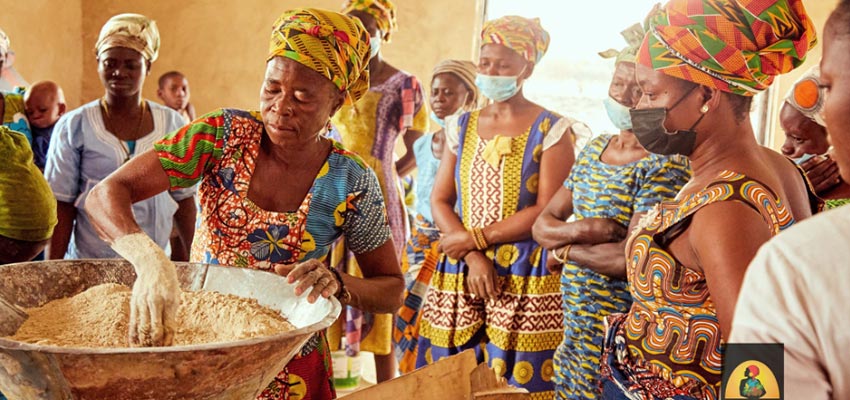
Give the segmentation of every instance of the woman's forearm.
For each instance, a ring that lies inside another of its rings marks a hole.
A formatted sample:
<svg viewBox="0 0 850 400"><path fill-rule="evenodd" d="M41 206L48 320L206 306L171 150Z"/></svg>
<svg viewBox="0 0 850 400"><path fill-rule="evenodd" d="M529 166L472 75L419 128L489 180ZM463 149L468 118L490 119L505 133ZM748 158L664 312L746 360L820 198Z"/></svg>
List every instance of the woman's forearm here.
<svg viewBox="0 0 850 400"><path fill-rule="evenodd" d="M58 222L55 228L45 254L47 260L59 259L63 259L67 251L72 233L77 213L76 207L71 203L59 201L57 204L57 212Z"/></svg>
<svg viewBox="0 0 850 400"><path fill-rule="evenodd" d="M532 237L531 233L533 224L542 211L543 207L539 205L535 205L524 209L505 219L484 227L483 229L486 240L490 244L506 243L515 242L528 239Z"/></svg>
<svg viewBox="0 0 850 400"><path fill-rule="evenodd" d="M533 235L535 240L543 247L550 250L575 242L577 234L575 225L558 218L544 210L533 225Z"/></svg>
<svg viewBox="0 0 850 400"><path fill-rule="evenodd" d="M437 226L442 233L448 233L465 230L465 228L459 216L455 212L453 206L445 202L432 202L432 215Z"/></svg>
<svg viewBox="0 0 850 400"><path fill-rule="evenodd" d="M401 274L394 276L381 276L369 278L359 278L345 274L341 274L346 288L351 294L351 301L349 305L364 311L376 313L394 313L401 307L404 288L404 279Z"/></svg>
<svg viewBox="0 0 850 400"><path fill-rule="evenodd" d="M169 189L169 179L154 150L148 150L125 164L95 186L88 195L85 208L94 227L101 239L111 243L116 239L129 234L142 231L135 219L132 210L132 204L152 197Z"/></svg>
<svg viewBox="0 0 850 400"><path fill-rule="evenodd" d="M592 245L574 245L570 247L568 258L577 264L601 274L617 279L625 279L626 273L625 241Z"/></svg>
<svg viewBox="0 0 850 400"><path fill-rule="evenodd" d="M141 230L132 213L132 201L130 191L127 187L116 184L108 178L95 186L88 195L86 203L85 210L88 214L93 226L98 234L104 241L111 243L116 239L132 233L140 232Z"/></svg>

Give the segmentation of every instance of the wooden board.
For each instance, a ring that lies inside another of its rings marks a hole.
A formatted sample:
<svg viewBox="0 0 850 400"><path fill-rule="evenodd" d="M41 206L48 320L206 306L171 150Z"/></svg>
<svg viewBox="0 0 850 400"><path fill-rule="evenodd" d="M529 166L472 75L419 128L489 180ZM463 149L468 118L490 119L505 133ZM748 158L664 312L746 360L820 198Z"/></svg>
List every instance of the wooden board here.
<svg viewBox="0 0 850 400"><path fill-rule="evenodd" d="M470 375L477 365L477 361L473 350L467 350L457 355L440 360L428 366L416 370L410 373L376 385L352 393L341 397L347 400L397 400L406 399L429 400L469 400L471 391Z"/></svg>

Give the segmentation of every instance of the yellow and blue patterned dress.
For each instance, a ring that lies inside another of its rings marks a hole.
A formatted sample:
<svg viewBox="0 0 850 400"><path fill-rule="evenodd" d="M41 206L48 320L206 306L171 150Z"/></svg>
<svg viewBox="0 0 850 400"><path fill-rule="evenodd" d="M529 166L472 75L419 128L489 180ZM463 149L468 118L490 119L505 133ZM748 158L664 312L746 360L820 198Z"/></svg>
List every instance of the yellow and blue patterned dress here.
<svg viewBox="0 0 850 400"><path fill-rule="evenodd" d="M554 394L552 380L553 374L552 357L562 335L560 303L557 277L550 275L542 262L542 248L530 238L522 241L495 244L484 252L494 262L502 292L497 298L486 301L479 297L475 298L465 291L465 279L469 267L461 260L454 260L443 255L433 275L422 313L416 365L420 367L464 350L475 349L480 361L485 361L511 384L528 389L534 399L551 399ZM543 111L525 134L510 139L510 153L502 155L501 161L496 168L484 160L483 154L487 141L477 136L478 111L460 116L455 177L457 200L455 210L467 228L486 226L509 217L524 208L535 204L537 200L537 186L544 138L561 117L548 111Z"/></svg>
<svg viewBox="0 0 850 400"><path fill-rule="evenodd" d="M602 162L601 156L614 135L606 134L595 138L582 150L564 186L572 192L574 214L577 220L588 218L609 218L628 228L634 214L649 211L655 204L665 200L672 200L692 175L686 158L678 156L664 156L652 154L632 163L621 165L612 165ZM560 278L564 321L564 339L556 351L554 359L556 395L560 399L596 399L599 393L598 384L599 359L604 335L604 320L607 315L627 312L632 302L627 281L608 277L572 262L564 265Z"/></svg>

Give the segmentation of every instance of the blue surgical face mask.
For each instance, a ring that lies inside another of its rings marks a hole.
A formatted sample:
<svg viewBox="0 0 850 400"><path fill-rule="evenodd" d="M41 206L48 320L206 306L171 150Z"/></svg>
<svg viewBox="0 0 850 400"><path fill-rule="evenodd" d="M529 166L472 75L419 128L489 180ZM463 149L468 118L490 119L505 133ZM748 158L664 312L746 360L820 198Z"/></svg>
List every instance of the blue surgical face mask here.
<svg viewBox="0 0 850 400"><path fill-rule="evenodd" d="M371 37L370 40L370 59L375 57L380 51L382 42L382 38L378 37Z"/></svg>
<svg viewBox="0 0 850 400"><path fill-rule="evenodd" d="M609 96L603 100L603 104L606 110L608 116L611 121L620 131L631 130L632 128L632 123L630 113L630 109Z"/></svg>
<svg viewBox="0 0 850 400"><path fill-rule="evenodd" d="M440 119L437 115L432 109L430 112L430 116L432 120L436 122L441 128L445 128L446 124L445 120L444 119Z"/></svg>
<svg viewBox="0 0 850 400"><path fill-rule="evenodd" d="M446 125L446 119L451 118L449 117L457 116L463 113L464 112L464 108L463 107L459 107L453 114L446 116L446 118L442 119L440 119L436 113L432 110L430 112L431 119L437 122L438 125L445 129ZM464 101L464 105L466 103L465 99Z"/></svg>
<svg viewBox="0 0 850 400"><path fill-rule="evenodd" d="M475 83L483 95L496 102L501 102L509 99L513 97L519 92L520 86L517 82L519 76L496 76L484 75L479 73L476 77Z"/></svg>

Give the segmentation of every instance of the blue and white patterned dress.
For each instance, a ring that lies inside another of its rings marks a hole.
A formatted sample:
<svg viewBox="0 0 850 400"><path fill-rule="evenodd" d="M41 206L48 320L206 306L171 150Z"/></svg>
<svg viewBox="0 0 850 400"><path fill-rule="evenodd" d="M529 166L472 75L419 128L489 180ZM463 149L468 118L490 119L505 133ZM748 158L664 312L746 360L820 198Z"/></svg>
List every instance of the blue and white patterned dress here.
<svg viewBox="0 0 850 400"><path fill-rule="evenodd" d="M603 162L600 157L614 135L604 134L593 139L581 152L564 186L572 192L573 211L577 220L588 218L610 218L627 228L634 214L648 211L658 202L673 199L681 188L692 176L687 158L679 156L670 157L651 154L637 161L622 165L610 165ZM599 394L598 382L599 362L604 334L603 321L608 314L627 312L632 302L627 281L608 277L571 262L564 265L561 275L562 304L564 315L564 339L556 351L554 361L556 394L558 399L596 399Z"/></svg>

